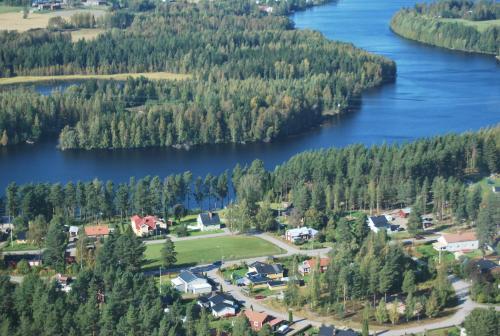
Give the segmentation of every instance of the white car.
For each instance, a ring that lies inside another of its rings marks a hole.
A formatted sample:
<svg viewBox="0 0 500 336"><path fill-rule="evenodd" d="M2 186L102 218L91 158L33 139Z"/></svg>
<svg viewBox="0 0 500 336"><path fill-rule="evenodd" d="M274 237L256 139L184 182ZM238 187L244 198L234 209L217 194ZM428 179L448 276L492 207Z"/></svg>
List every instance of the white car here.
<svg viewBox="0 0 500 336"><path fill-rule="evenodd" d="M278 334L279 333L280 334L284 334L288 332L290 328L288 325L283 325L281 326L277 329Z"/></svg>

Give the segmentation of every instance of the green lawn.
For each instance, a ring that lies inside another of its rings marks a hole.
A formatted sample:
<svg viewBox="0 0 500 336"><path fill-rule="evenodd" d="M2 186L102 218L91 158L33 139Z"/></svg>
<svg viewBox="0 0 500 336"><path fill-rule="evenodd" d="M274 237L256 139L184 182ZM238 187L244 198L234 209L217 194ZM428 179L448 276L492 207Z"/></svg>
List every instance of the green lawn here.
<svg viewBox="0 0 500 336"><path fill-rule="evenodd" d="M500 19L495 20L477 21L473 21L461 19L445 18L440 19L441 22L456 23L462 24L467 26L471 26L477 29L477 30L481 32L485 31L488 27L495 26L500 26Z"/></svg>
<svg viewBox="0 0 500 336"><path fill-rule="evenodd" d="M421 256L422 257L430 259L436 258L437 261L438 255L438 251L437 251L433 248L432 244L424 244L426 245L421 245L417 247L416 246L416 250ZM442 260L447 262L451 262L455 260L453 254L449 252L442 252Z"/></svg>
<svg viewBox="0 0 500 336"><path fill-rule="evenodd" d="M425 335L428 336L441 336L445 335L452 336L459 336L460 334L460 332L458 328L456 327L449 327L445 328L435 329L427 331L426 331ZM425 334L421 333L420 332L419 336L423 336Z"/></svg>
<svg viewBox="0 0 500 336"><path fill-rule="evenodd" d="M259 238L247 236L227 236L225 237L220 237L181 241L175 243L175 248L177 253L177 265L193 265L210 263L221 259L230 260L280 254L285 253L282 249L266 241ZM163 244L147 245L145 254L147 261L145 268L155 268L160 266L160 252Z"/></svg>
<svg viewBox="0 0 500 336"><path fill-rule="evenodd" d="M14 12L18 12L22 11L23 8L22 7L8 6L1 4L0 5L0 14L5 13Z"/></svg>
<svg viewBox="0 0 500 336"><path fill-rule="evenodd" d="M27 244L18 244L14 241L12 245L11 246L10 241L3 249L4 252L15 251L19 251L38 250L39 248L40 247L31 244L25 243Z"/></svg>

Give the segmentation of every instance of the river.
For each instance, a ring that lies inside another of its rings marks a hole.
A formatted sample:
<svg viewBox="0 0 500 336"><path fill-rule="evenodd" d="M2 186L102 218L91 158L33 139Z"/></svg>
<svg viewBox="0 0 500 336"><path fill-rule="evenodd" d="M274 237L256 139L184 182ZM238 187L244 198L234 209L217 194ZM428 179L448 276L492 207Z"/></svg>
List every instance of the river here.
<svg viewBox="0 0 500 336"><path fill-rule="evenodd" d="M313 8L292 16L297 28L319 30L328 38L352 43L371 52L386 56L396 61L398 68L397 82L364 93L360 108L328 124L297 136L266 144L199 146L188 151L172 149L154 149L103 151L58 151L55 142L0 148L0 191L12 180L18 183L48 181L89 180L96 177L104 180L127 181L130 176L165 175L191 170L194 175L217 174L227 169L232 169L237 163L246 164L257 158L263 160L269 169L302 151L335 146L339 147L355 143L370 145L386 142L402 142L425 136L479 129L500 122L500 65L496 63L493 57L450 51L405 40L392 33L389 28L390 17L400 8L413 6L414 0L340 0L339 2Z"/></svg>

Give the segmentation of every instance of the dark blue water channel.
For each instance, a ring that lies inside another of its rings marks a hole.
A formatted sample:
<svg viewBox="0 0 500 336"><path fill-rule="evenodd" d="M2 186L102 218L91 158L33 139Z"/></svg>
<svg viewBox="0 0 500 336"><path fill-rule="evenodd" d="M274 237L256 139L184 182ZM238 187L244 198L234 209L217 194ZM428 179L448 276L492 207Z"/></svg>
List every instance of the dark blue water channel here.
<svg viewBox="0 0 500 336"><path fill-rule="evenodd" d="M187 151L168 148L114 151L58 151L54 142L0 149L0 186L2 190L10 182L88 180L95 177L117 181L127 181L130 176L165 175L191 170L194 175L217 174L227 169L232 169L236 163L246 164L257 158L264 160L267 167L271 168L301 151L335 146L339 147L355 143L374 144L409 141L415 138L468 130L475 130L500 122L500 66L492 56L461 53L428 46L406 40L392 33L389 28L390 17L400 8L413 6L414 0L341 0L337 3L318 7L292 15L298 29L318 29L328 38L352 43L371 52L386 56L396 61L398 68L397 82L363 93L361 108L328 124L297 136L266 144L200 146Z"/></svg>

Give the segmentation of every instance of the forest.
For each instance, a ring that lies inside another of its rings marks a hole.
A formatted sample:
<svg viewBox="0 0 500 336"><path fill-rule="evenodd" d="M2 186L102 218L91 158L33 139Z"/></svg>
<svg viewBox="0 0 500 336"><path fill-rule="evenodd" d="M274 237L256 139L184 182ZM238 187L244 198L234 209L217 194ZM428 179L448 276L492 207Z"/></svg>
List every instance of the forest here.
<svg viewBox="0 0 500 336"><path fill-rule="evenodd" d="M14 216L14 233L27 232L29 237L35 237L45 249L43 256L45 265L56 270L65 270L63 225L87 223L114 218L126 218L133 214L152 214L167 217L182 208L220 209L227 205L225 215L229 229L243 232L250 229L279 230L269 203L285 200L292 201L295 206L288 223L293 226L304 223L321 231L318 239L335 243L328 272L312 279L306 292L299 293L293 281L288 284L284 298L288 308L310 305L312 309L328 312L342 318L346 312L346 300L367 302L365 315L379 323L396 323L403 317L410 320L426 316L435 318L443 308L453 303L453 292L447 277L447 269L430 261L426 267L418 265L399 244L391 244L385 232L375 235L367 228L365 215L347 220L345 214L352 210L380 211L394 207L413 206L413 214L433 212L437 218L451 215L455 224L473 220L481 246L495 245L496 226L500 221L500 196L482 190L480 186L468 186L467 181L500 171L500 126L472 133L454 134L418 140L413 143L367 147L355 145L344 148L306 152L298 155L271 171L265 169L262 161L257 160L248 166L235 168L218 176L194 177L190 172L164 177L131 178L126 184L95 180L86 182L46 183L18 185L11 183L4 192L5 215ZM21 285L11 285L5 276L0 276L0 291L3 299L0 305L0 335L48 334L127 334L126 330L134 330L134 334L163 335L206 335L208 317L183 301L167 286L160 295L151 280L139 271L143 262L144 244L130 232L120 230L98 246L94 255L86 255L74 269L77 277L70 293L58 291L55 284L29 272ZM408 309L401 315L386 303L387 295L403 292ZM238 317L233 328L233 335L252 335L246 320ZM473 291L486 302L494 302L497 290L491 287L488 293ZM417 283L430 280L431 289L427 291L418 290ZM410 215L408 230L413 235L420 229L412 228ZM237 195L237 203L227 203L231 194ZM479 317L472 315L466 323L473 325ZM183 316L187 316L188 323L178 323ZM170 306L170 312L166 315L161 308ZM468 278L471 270L462 270ZM297 270L295 259L291 270ZM474 285L483 280L474 279Z"/></svg>
<svg viewBox="0 0 500 336"><path fill-rule="evenodd" d="M500 25L491 24L482 29L464 23L459 20L447 21L445 19L459 19L474 22L500 19L500 4L494 1L480 1L476 2L463 0L447 0L429 4L418 4L412 9L402 9L395 14L391 21L391 29L396 33L406 38L429 44L456 50L500 55Z"/></svg>
<svg viewBox="0 0 500 336"><path fill-rule="evenodd" d="M294 30L292 21L285 16L264 14L245 1L223 1L197 4L175 3L160 6L156 11L136 14L129 28L111 30L92 41L71 42L69 33L44 31L20 33L14 32L0 32L0 76L29 75L51 75L81 73L116 73L164 71L193 74L194 79L183 82L147 82L139 80L123 83L85 83L67 92L45 97L21 88L4 89L0 95L0 133L2 145L11 145L26 141L37 141L42 138L60 136L61 149L132 148L152 146L187 146L209 143L267 141L318 126L328 115L348 111L363 90L394 79L396 70L394 62L362 51L349 44L332 42L316 32Z"/></svg>

